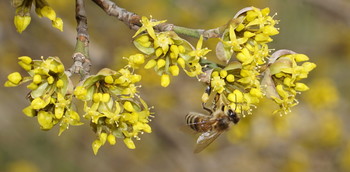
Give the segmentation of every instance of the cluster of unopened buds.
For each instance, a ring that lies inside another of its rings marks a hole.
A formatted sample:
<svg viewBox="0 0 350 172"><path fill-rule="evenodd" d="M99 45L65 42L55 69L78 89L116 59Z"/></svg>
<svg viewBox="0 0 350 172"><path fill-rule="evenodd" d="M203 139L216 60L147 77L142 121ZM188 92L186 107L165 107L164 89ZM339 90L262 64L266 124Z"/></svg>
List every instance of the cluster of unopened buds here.
<svg viewBox="0 0 350 172"><path fill-rule="evenodd" d="M52 21L52 26L60 30L61 31L63 31L63 23L62 19L56 16L56 12L53 9L46 1L47 0L12 0L12 4L16 9L16 14L14 18L14 23L16 28L19 33L22 33L27 27L30 23L31 22L31 18L30 13L32 5L33 5L34 3L36 15L40 17L45 17Z"/></svg>

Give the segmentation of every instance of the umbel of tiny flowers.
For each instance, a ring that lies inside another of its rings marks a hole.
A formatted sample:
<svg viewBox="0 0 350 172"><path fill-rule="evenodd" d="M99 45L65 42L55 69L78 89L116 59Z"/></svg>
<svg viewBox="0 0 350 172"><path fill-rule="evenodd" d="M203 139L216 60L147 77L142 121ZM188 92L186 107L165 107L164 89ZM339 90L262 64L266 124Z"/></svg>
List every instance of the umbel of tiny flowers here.
<svg viewBox="0 0 350 172"><path fill-rule="evenodd" d="M203 37L200 38L195 49L190 43L185 40L179 37L176 33L172 31L160 32L159 33L154 31L153 27L166 21L159 21L155 22L150 20L146 17L142 17L141 24L142 22L142 27L135 33L134 38L134 46L144 54L139 54L133 55L127 58L129 62L129 66L133 68L137 68L141 65L145 63L144 68L149 69L154 69L161 78L161 85L166 88L170 83L170 75L175 76L179 75L179 69L181 68L185 71L188 76L193 77L197 76L202 73L202 67L200 63L200 60L205 58L205 56L210 50L206 48L202 48ZM146 31L146 33L142 32Z"/></svg>
<svg viewBox="0 0 350 172"><path fill-rule="evenodd" d="M253 87L244 87L246 86L239 81L244 77L241 74L242 68L242 64L236 61L229 63L226 67L222 68L218 67L209 72L207 76L208 78L209 91L204 92L202 96L202 103L206 104L209 99L210 92L215 92L214 95L219 94L220 100L214 98L212 104L219 104L224 105L226 109L230 109L235 111L239 115L251 114L251 108L256 106L256 105L263 96L263 95L260 89Z"/></svg>
<svg viewBox="0 0 350 172"><path fill-rule="evenodd" d="M116 138L122 139L127 147L131 149L135 149L135 145L132 139L134 138L138 140L140 139L138 135L145 132L150 133L152 128L148 125L150 114L150 110L145 102L140 97L137 92L137 86L134 85L141 80L141 76L130 72L129 68L123 68L118 71L105 68L100 71L95 75L92 75L85 79L80 86L76 87L74 93L77 98L84 101L84 109L85 113L84 118L89 120L94 132L97 134L97 139L91 144L95 155L98 151L98 150L107 141L113 146L116 142Z"/></svg>
<svg viewBox="0 0 350 172"><path fill-rule="evenodd" d="M261 77L262 67L266 65L269 52L267 43L272 41L271 36L278 34L278 30L273 26L278 22L268 15L270 10L267 8L261 10L254 7L248 7L239 11L230 22L226 25L226 29L224 29L219 43L217 44L216 51L217 58L225 63L224 65L218 65L201 78L203 82L207 82L210 89L220 95L220 103L235 111L238 114L251 114L252 107L256 107L262 97L264 96L261 84ZM209 95L206 91L202 96L202 102L206 104L209 99ZM213 99L213 104L217 104L218 99Z"/></svg>
<svg viewBox="0 0 350 172"><path fill-rule="evenodd" d="M216 68L210 71L209 79L207 79L209 85L209 89L202 94L202 101L205 105L209 100L209 93L212 91L219 95L220 99L213 99L212 104L223 104L225 107L235 111L239 115L251 114L252 107L256 107L262 97L266 97L272 99L275 103L279 105L280 109L275 110L273 113L285 114L291 111L290 108L298 104L296 97L297 93L300 93L309 89L306 84L299 82L303 79L307 78L310 71L311 71L317 66L313 62L308 62L309 58L303 54L299 54L289 50L279 50L272 54L268 62L265 66L265 69L260 69L259 74L260 76L256 78L257 83L254 87L251 85L247 85L243 82L239 82L243 78L242 73L244 70L241 63L236 61L229 63L225 68Z"/></svg>
<svg viewBox="0 0 350 172"><path fill-rule="evenodd" d="M61 31L63 31L63 23L62 19L56 16L56 12L49 5L46 1L47 0L12 0L13 4L13 5L16 9L16 14L14 19L14 23L16 28L19 33L22 33L27 27L30 23L31 19L30 14L31 7L34 2L35 7L35 11L38 16L41 17L45 17L51 20L52 24L52 26L60 30Z"/></svg>
<svg viewBox="0 0 350 172"><path fill-rule="evenodd" d="M273 19L273 16L269 16L270 10L269 8L260 9L253 7L248 7L239 11L234 17L228 24L222 35L222 37L217 45L216 53L218 58L224 62L228 63L231 58L235 55L236 59L241 62L244 66L246 65L257 66L265 63L265 59L268 55L268 48L266 43L271 42L272 40L271 36L278 34L279 32L275 25L279 22Z"/></svg>
<svg viewBox="0 0 350 172"><path fill-rule="evenodd" d="M34 117L36 116L42 130L49 130L54 126L59 123L60 127L59 135L71 125L81 125L80 118L76 111L73 110L71 100L72 102L72 97L73 87L71 82L64 71L64 67L58 57L49 57L46 59L42 58L41 60L33 60L27 56L18 57L19 61L18 64L28 72L29 76L23 77L19 72L15 72L8 75L8 80L3 84L7 87L12 87L17 86L26 82L30 82L26 87L32 91L28 94L28 98L32 103L22 111L29 117Z"/></svg>
<svg viewBox="0 0 350 172"><path fill-rule="evenodd" d="M266 96L274 100L281 108L277 110L273 113L285 114L291 111L290 108L298 104L296 97L297 93L305 91L309 89L307 85L299 81L308 77L309 72L313 70L317 65L309 61L308 63L309 57L303 54L299 54L289 50L280 50L272 54L270 61L269 60L270 65L264 73L264 77L262 83L265 87Z"/></svg>

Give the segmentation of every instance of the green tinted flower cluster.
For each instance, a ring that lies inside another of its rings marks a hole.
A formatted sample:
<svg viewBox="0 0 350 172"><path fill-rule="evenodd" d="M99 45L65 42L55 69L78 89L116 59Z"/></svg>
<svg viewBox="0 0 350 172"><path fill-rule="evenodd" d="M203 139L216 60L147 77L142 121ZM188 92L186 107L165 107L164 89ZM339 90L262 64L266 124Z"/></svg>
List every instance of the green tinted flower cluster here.
<svg viewBox="0 0 350 172"><path fill-rule="evenodd" d="M20 33L24 31L30 23L31 20L30 11L33 3L35 6L35 10L38 16L41 17L45 17L51 20L52 24L52 26L62 31L63 31L63 22L61 18L57 17L55 12L49 5L45 0L12 0L13 4L16 9L16 14L14 19L14 23L17 30Z"/></svg>
<svg viewBox="0 0 350 172"><path fill-rule="evenodd" d="M60 60L56 57L48 57L47 59L37 60L33 60L27 56L23 56L19 58L19 65L28 72L29 76L23 78L19 72L15 72L8 75L8 82L7 80L4 86L9 87L17 86L23 83L31 81L26 87L31 90L28 97L31 102L30 106L26 107L23 111L27 116L32 117L36 116L42 130L49 130L59 122L60 128L59 135L65 130L68 129L69 125L81 125L79 114L72 109L72 102L71 104L73 88L69 79L64 71L64 67Z"/></svg>
<svg viewBox="0 0 350 172"><path fill-rule="evenodd" d="M88 77L82 84L75 89L74 93L77 98L82 100L85 102L84 109L85 113L84 118L90 120L93 131L97 133L98 137L92 144L95 155L101 146L107 141L112 145L116 143L116 138L120 138L124 140L124 142L128 148L132 149L136 148L132 139L133 138L139 139L138 134L145 132L150 133L152 128L148 125L150 114L150 110L145 102L140 97L137 93L137 87L135 83L141 81L141 76L136 74L132 74L129 69L124 68L118 71L114 71L109 69L103 69L95 75Z"/></svg>
<svg viewBox="0 0 350 172"><path fill-rule="evenodd" d="M147 69L153 68L161 77L161 85L166 88L170 83L170 75L175 76L179 75L179 69L180 67L185 71L188 76L193 77L197 76L202 73L202 67L200 63L201 58L205 58L205 55L210 51L206 48L202 48L203 37L201 37L198 42L196 48L194 48L185 40L179 37L176 33L172 31L162 32L158 33L153 30L153 27L166 21L153 22L144 17L142 17L141 23L144 25L138 30L134 36L135 37L134 44L146 57L142 54L138 54L128 57L129 65L133 68L138 68L142 64L146 63L144 67ZM148 32L147 33L141 34L143 30Z"/></svg>
<svg viewBox="0 0 350 172"><path fill-rule="evenodd" d="M297 98L295 98L298 92L305 91L309 89L306 84L300 82L300 80L308 77L309 72L315 68L316 64L309 62L304 62L310 60L307 56L303 54L288 54L278 57L277 59L269 68L275 87L276 92L269 92L271 97L281 108L274 112L281 113L281 112L285 113L290 112L290 108L298 104ZM303 62L300 66L297 64Z"/></svg>

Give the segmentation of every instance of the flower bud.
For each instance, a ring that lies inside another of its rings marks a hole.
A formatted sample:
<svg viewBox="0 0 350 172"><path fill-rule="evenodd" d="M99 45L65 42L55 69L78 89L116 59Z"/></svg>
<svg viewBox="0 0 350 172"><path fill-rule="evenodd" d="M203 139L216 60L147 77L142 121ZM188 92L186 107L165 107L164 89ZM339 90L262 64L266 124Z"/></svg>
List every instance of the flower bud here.
<svg viewBox="0 0 350 172"><path fill-rule="evenodd" d="M42 81L41 75L35 74L37 75L34 75L33 79L33 83L38 84L40 84Z"/></svg>
<svg viewBox="0 0 350 172"><path fill-rule="evenodd" d="M105 144L105 143L107 139L107 133L104 133L104 132L100 134L99 137L100 142L101 140L102 145Z"/></svg>
<svg viewBox="0 0 350 172"><path fill-rule="evenodd" d="M153 60L149 60L146 64L144 68L147 69L153 68L157 63L156 60L152 59Z"/></svg>
<svg viewBox="0 0 350 172"><path fill-rule="evenodd" d="M136 64L143 64L144 62L145 57L144 56L143 54L136 54L134 55L133 56L133 62Z"/></svg>
<svg viewBox="0 0 350 172"><path fill-rule="evenodd" d="M31 17L29 16L24 15L26 16L24 16L16 15L14 19L14 23L16 28L19 33L22 33L30 23L31 19Z"/></svg>
<svg viewBox="0 0 350 172"><path fill-rule="evenodd" d="M225 78L227 75L227 71L225 70L221 70L220 72L220 76L221 78Z"/></svg>
<svg viewBox="0 0 350 172"><path fill-rule="evenodd" d="M270 40L268 39L272 39L267 35L262 33L260 33L255 36L255 40L259 42L264 42Z"/></svg>
<svg viewBox="0 0 350 172"><path fill-rule="evenodd" d="M28 89L32 90L36 90L38 87L38 85L32 82L33 83L31 83L28 85L27 86Z"/></svg>
<svg viewBox="0 0 350 172"><path fill-rule="evenodd" d="M152 131L151 127L147 124L143 124L143 131L147 133L151 133Z"/></svg>
<svg viewBox="0 0 350 172"><path fill-rule="evenodd" d="M40 125L42 129L47 130L51 129L53 126L53 118L52 114L49 113L45 111L39 111L37 117L38 122Z"/></svg>
<svg viewBox="0 0 350 172"><path fill-rule="evenodd" d="M161 77L161 86L166 87L170 84L170 76L166 74L163 74Z"/></svg>
<svg viewBox="0 0 350 172"><path fill-rule="evenodd" d="M155 52L156 57L158 57L162 55L163 54L163 50L161 48L157 48Z"/></svg>
<svg viewBox="0 0 350 172"><path fill-rule="evenodd" d="M239 32L245 28L244 24L240 23L236 28L235 30L238 32Z"/></svg>
<svg viewBox="0 0 350 172"><path fill-rule="evenodd" d="M101 101L104 102L108 102L110 99L110 94L108 93L103 93L102 96Z"/></svg>
<svg viewBox="0 0 350 172"><path fill-rule="evenodd" d="M142 35L137 38L136 39L137 42L141 43L145 43L149 42L149 38L148 35Z"/></svg>
<svg viewBox="0 0 350 172"><path fill-rule="evenodd" d="M52 7L48 6L44 6L44 7L38 10L41 12L37 13L39 17L46 17L52 21L56 19L56 14Z"/></svg>
<svg viewBox="0 0 350 172"><path fill-rule="evenodd" d="M227 74L226 80L229 82L234 82L235 78L233 74L229 74L228 76Z"/></svg>
<svg viewBox="0 0 350 172"><path fill-rule="evenodd" d="M131 102L127 101L123 104L124 109L130 112L134 112L135 110Z"/></svg>
<svg viewBox="0 0 350 172"><path fill-rule="evenodd" d="M39 97L35 98L31 103L31 107L36 110L42 109L50 102L45 102L44 100Z"/></svg>
<svg viewBox="0 0 350 172"><path fill-rule="evenodd" d="M234 90L233 93L230 93L227 98L232 102L241 103L243 102L243 94L242 92L238 90Z"/></svg>
<svg viewBox="0 0 350 172"><path fill-rule="evenodd" d="M125 145L130 149L135 149L136 147L134 143L131 139L131 138L128 137L123 140Z"/></svg>
<svg viewBox="0 0 350 172"><path fill-rule="evenodd" d="M179 72L179 67L177 65L173 65L169 67L169 69L170 73L174 76L178 76Z"/></svg>
<svg viewBox="0 0 350 172"><path fill-rule="evenodd" d="M99 149L102 145L101 141L99 140L95 140L92 144L92 148L95 155L97 154Z"/></svg>
<svg viewBox="0 0 350 172"><path fill-rule="evenodd" d="M252 21L258 16L257 12L250 10L252 11L248 11L246 15L246 20L248 21Z"/></svg>
<svg viewBox="0 0 350 172"><path fill-rule="evenodd" d="M305 91L309 89L309 87L303 83L296 83L295 90L298 91Z"/></svg>
<svg viewBox="0 0 350 172"><path fill-rule="evenodd" d="M284 90L282 85L280 84L276 86L276 90L281 97L283 100L283 98L287 98L288 97L288 93Z"/></svg>
<svg viewBox="0 0 350 172"><path fill-rule="evenodd" d="M185 65L186 63L184 59L180 57L180 58L177 59L177 63L183 68L185 68Z"/></svg>
<svg viewBox="0 0 350 172"><path fill-rule="evenodd" d="M24 63L29 65L30 63L31 65L32 59L30 57L26 56L22 56L17 58L22 61Z"/></svg>
<svg viewBox="0 0 350 172"><path fill-rule="evenodd" d="M142 76L140 75L135 74L131 76L131 80L130 78L131 83L135 83L140 81L142 78Z"/></svg>
<svg viewBox="0 0 350 172"><path fill-rule="evenodd" d="M249 38L255 35L255 34L249 31L245 31L244 33L244 37L247 38Z"/></svg>
<svg viewBox="0 0 350 172"><path fill-rule="evenodd" d="M62 32L63 32L63 22L61 18L58 17L54 20L52 20L52 26L58 29Z"/></svg>
<svg viewBox="0 0 350 172"><path fill-rule="evenodd" d="M51 76L50 75L47 79L47 81L50 85L51 84L54 82L54 78Z"/></svg>
<svg viewBox="0 0 350 172"><path fill-rule="evenodd" d="M100 102L102 98L102 93L94 93L93 96L93 101L96 103Z"/></svg>
<svg viewBox="0 0 350 172"><path fill-rule="evenodd" d="M279 33L278 29L273 26L269 25L265 26L263 29L263 33L267 35L271 36L279 34Z"/></svg>
<svg viewBox="0 0 350 172"><path fill-rule="evenodd" d="M104 79L105 83L109 84L113 84L114 80L112 76L110 75L106 76Z"/></svg>
<svg viewBox="0 0 350 172"><path fill-rule="evenodd" d="M116 138L113 134L109 134L107 138L107 141L110 143L108 144L115 145L116 143Z"/></svg>
<svg viewBox="0 0 350 172"><path fill-rule="evenodd" d="M28 106L22 110L23 113L29 117L34 117L36 115L36 111L30 106Z"/></svg>
<svg viewBox="0 0 350 172"><path fill-rule="evenodd" d="M159 59L157 62L157 68L159 69L165 66L166 63L164 59Z"/></svg>
<svg viewBox="0 0 350 172"><path fill-rule="evenodd" d="M54 114L57 119L61 119L63 116L65 108L63 107L55 107L55 111Z"/></svg>
<svg viewBox="0 0 350 172"><path fill-rule="evenodd" d="M262 93L260 89L254 88L253 87L250 91L250 94L253 96L258 97L262 97Z"/></svg>
<svg viewBox="0 0 350 172"><path fill-rule="evenodd" d="M19 61L18 63L23 69L27 71L31 70L32 66L31 64L27 64L22 61Z"/></svg>
<svg viewBox="0 0 350 172"><path fill-rule="evenodd" d="M17 84L15 85L19 84L19 83L22 79L22 77L20 73L18 72L14 72L10 74L9 74L7 78L8 78L8 80L14 84Z"/></svg>

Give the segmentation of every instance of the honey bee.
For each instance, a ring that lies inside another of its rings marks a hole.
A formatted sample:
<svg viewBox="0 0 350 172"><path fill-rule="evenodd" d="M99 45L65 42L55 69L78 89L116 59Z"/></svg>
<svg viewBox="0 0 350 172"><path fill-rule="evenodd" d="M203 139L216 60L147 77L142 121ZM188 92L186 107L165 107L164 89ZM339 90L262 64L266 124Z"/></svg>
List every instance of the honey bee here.
<svg viewBox="0 0 350 172"><path fill-rule="evenodd" d="M225 131L229 129L231 122L235 124L239 122L240 118L238 116L234 111L230 109L225 111L225 106L221 106L219 109L214 108L215 111L211 111L210 109L206 108L203 106L204 109L209 111L210 113L209 115L205 115L200 113L192 112L186 115L186 121L190 128L196 132L202 134L198 137L194 153L198 153L200 152L208 146L219 136Z"/></svg>

